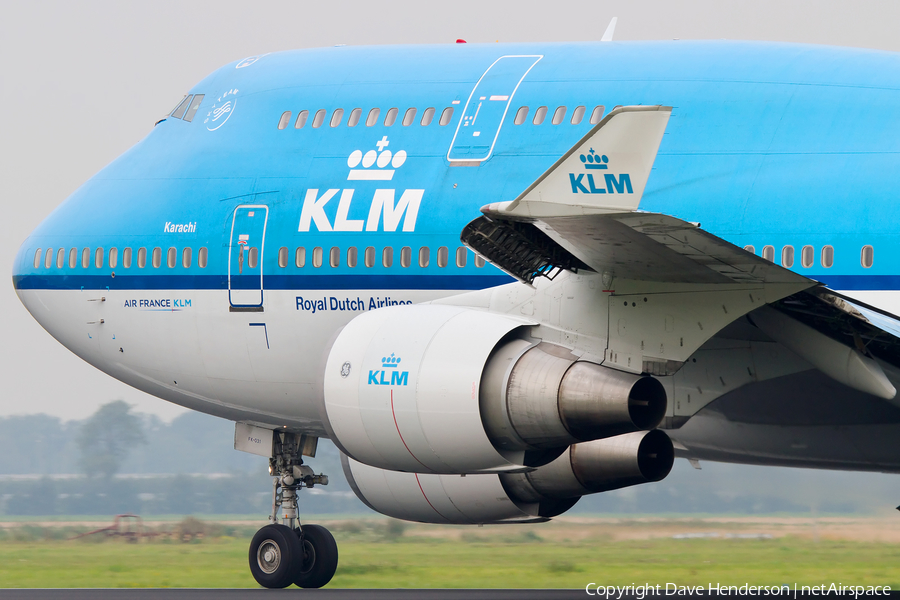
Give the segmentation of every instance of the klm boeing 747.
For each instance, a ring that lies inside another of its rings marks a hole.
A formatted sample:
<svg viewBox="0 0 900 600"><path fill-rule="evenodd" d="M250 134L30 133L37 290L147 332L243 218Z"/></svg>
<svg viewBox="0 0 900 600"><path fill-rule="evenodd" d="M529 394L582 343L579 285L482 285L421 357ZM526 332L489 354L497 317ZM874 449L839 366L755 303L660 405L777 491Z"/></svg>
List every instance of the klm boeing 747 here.
<svg viewBox="0 0 900 600"><path fill-rule="evenodd" d="M248 554L252 576L265 587L321 587L338 567L338 548L328 530L299 520L301 490L328 482L311 467L320 437L334 441L355 494L372 509L397 518L434 523L543 522L563 513L585 495L664 479L675 458L855 470L900 471L900 209L900 54L780 43L664 42L323 48L253 56L225 66L197 84L149 135L67 198L23 243L13 266L13 283L23 304L49 333L85 361L127 384L176 404L235 421L235 449L266 456L274 482L271 521L255 535Z"/></svg>

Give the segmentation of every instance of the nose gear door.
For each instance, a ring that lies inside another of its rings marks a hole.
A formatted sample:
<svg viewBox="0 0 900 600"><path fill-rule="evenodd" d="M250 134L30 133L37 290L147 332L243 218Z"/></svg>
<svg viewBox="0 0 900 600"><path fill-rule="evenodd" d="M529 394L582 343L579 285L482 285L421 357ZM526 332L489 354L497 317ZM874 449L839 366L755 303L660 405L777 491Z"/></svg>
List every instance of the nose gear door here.
<svg viewBox="0 0 900 600"><path fill-rule="evenodd" d="M263 312L263 267L264 243L268 211L266 205L241 205L234 210L230 239L228 269L228 283L230 310L234 312Z"/></svg>
<svg viewBox="0 0 900 600"><path fill-rule="evenodd" d="M542 57L541 55L502 56L488 68L476 84L465 106L447 156L451 166L476 166L490 157L513 97L521 82Z"/></svg>

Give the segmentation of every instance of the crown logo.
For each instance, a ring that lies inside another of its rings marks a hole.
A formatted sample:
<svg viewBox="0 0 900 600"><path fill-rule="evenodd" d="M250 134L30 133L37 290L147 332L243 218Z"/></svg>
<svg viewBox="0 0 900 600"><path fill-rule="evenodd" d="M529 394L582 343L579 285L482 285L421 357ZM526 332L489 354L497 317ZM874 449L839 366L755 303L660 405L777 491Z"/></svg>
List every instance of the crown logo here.
<svg viewBox="0 0 900 600"><path fill-rule="evenodd" d="M396 169L403 165L408 155L403 149L393 154L391 150L386 149L389 144L388 138L385 136L375 144L378 150L370 150L364 154L361 150L354 150L349 156L347 162L350 171L347 180L365 180L390 181ZM373 165L377 166L377 169L372 169ZM388 166L394 167L388 170ZM362 168L358 168L361 164Z"/></svg>
<svg viewBox="0 0 900 600"><path fill-rule="evenodd" d="M397 368L401 360L399 357L395 357L395 353L391 353L390 357L382 357L382 368Z"/></svg>
<svg viewBox="0 0 900 600"><path fill-rule="evenodd" d="M604 170L608 169L609 158L605 155L596 155L592 147L587 155L583 154L580 155L580 159L586 169L600 170Z"/></svg>

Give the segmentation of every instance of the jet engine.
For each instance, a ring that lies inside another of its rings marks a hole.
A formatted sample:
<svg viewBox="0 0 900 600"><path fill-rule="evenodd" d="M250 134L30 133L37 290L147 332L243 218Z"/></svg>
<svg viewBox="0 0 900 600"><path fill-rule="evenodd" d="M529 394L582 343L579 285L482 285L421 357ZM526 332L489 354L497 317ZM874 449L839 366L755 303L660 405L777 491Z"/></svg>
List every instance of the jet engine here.
<svg viewBox="0 0 900 600"><path fill-rule="evenodd" d="M666 393L660 382L652 378L625 373L580 360L566 349L527 338L532 321L468 308L440 305L406 305L369 312L356 317L339 333L329 353L325 367L323 419L331 437L344 453L359 462L391 471L452 474L515 470L549 463L572 444L656 427L666 412Z"/></svg>
<svg viewBox="0 0 900 600"><path fill-rule="evenodd" d="M560 456L548 464L527 472L518 473L459 475L418 474L384 470L363 464L342 454L342 462L345 474L357 496L372 509L395 518L429 523L460 524L542 521L566 512L584 495L612 490L637 484L662 480L668 475L674 460L673 446L667 435L658 429L647 432L637 432L572 445Z"/></svg>

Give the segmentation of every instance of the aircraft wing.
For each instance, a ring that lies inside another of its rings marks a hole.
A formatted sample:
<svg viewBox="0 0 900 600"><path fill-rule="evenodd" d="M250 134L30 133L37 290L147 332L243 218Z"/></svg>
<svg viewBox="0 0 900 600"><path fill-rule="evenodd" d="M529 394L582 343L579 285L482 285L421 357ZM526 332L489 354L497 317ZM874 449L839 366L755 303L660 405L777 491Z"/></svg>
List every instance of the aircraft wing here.
<svg viewBox="0 0 900 600"><path fill-rule="evenodd" d="M467 225L461 236L463 242L500 268L529 285L540 277L555 278L561 271L601 273L603 290L626 301L606 303L609 336L602 363L615 368L663 375L675 373L689 356L714 334L745 314L757 327L840 382L888 400L897 393L879 365L879 359L900 367L900 320L829 291L815 281L777 265L703 230L701 225L663 214L643 212L637 209L671 112L667 106L617 107L515 200L482 207L483 215ZM648 309L638 321L627 309L633 298L653 293L657 312Z"/></svg>
<svg viewBox="0 0 900 600"><path fill-rule="evenodd" d="M483 206L484 216L467 225L461 237L466 244L521 281L532 283L537 276L552 276L561 269L588 269L624 279L674 283L717 284L740 283L784 283L810 287L814 282L733 245L703 230L700 226L668 215L641 212L637 210L671 111L671 107L641 106L615 108L514 201Z"/></svg>

